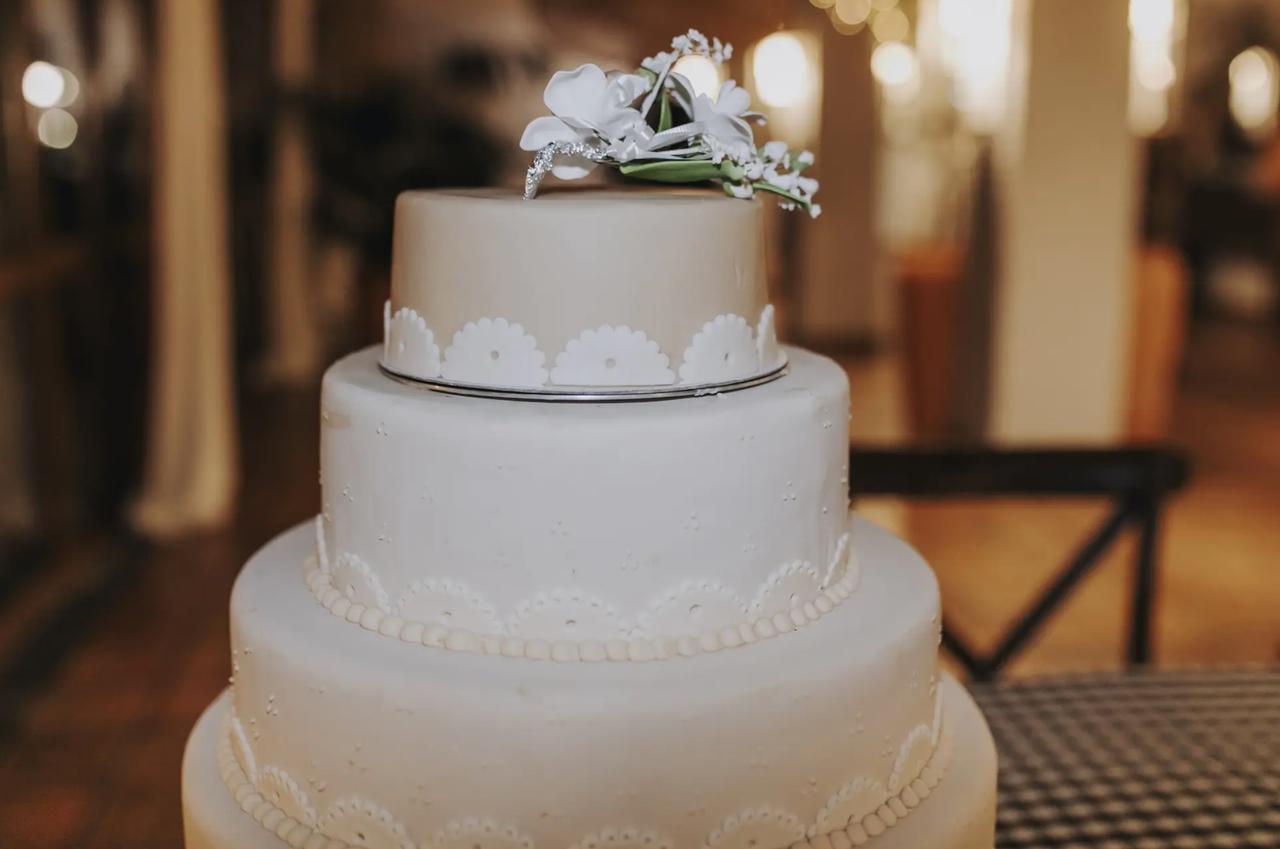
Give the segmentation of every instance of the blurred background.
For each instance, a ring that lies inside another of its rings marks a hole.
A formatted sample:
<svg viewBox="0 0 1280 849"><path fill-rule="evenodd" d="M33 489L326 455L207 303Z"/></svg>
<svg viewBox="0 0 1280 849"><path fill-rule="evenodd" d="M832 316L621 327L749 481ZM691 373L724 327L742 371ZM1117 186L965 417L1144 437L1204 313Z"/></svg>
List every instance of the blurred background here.
<svg viewBox="0 0 1280 849"><path fill-rule="evenodd" d="M233 575L256 546L317 510L318 377L335 356L379 340L395 194L405 188L520 183L529 158L515 146L551 72L587 61L628 69L691 25L737 46L726 69L689 59L680 69L709 93L725 74L745 83L770 121L765 134L817 152L822 218L770 214L770 279L786 339L834 356L850 370L854 397L852 482L859 508L917 544L940 575L953 665L977 678L1142 663L1171 666L1276 662L1280 652L1280 142L1280 4L1270 0L508 0L270 0L1 0L0 5L0 846L174 846L179 842L178 761L186 731L229 674L225 607Z"/></svg>

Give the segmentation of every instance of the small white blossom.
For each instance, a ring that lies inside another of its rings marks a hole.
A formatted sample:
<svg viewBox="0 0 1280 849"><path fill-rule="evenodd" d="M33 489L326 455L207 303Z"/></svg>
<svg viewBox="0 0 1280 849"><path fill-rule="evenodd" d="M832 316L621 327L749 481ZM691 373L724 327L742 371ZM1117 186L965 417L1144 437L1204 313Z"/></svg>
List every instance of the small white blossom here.
<svg viewBox="0 0 1280 849"><path fill-rule="evenodd" d="M674 51L669 52L665 51L661 51L653 56L645 58L641 63L641 67L659 76L667 72L670 67L679 57L679 53Z"/></svg>
<svg viewBox="0 0 1280 849"><path fill-rule="evenodd" d="M782 159L787 155L788 147L783 141L773 140L762 146L762 156L769 161L778 161Z"/></svg>
<svg viewBox="0 0 1280 849"><path fill-rule="evenodd" d="M726 183L729 192L736 198L747 199L753 197L755 191L750 183Z"/></svg>

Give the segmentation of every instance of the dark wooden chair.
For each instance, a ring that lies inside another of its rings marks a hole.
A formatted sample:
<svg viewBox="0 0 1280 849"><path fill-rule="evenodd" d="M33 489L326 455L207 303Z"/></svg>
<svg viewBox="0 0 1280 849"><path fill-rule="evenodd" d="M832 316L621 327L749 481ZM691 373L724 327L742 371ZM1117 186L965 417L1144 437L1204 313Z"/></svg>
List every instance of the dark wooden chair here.
<svg viewBox="0 0 1280 849"><path fill-rule="evenodd" d="M996 678L1126 530L1136 532L1138 541L1133 566L1127 654L1129 664L1143 665L1151 661L1152 610L1158 569L1157 542L1163 509L1169 497L1184 485L1189 475L1189 463L1181 451L1161 446L1109 449L1051 449L1002 450L978 447L942 448L893 448L855 444L851 449L850 497L887 496L929 499L999 497L1024 497L1029 499L1094 497L1112 502L1108 514L1007 629L993 650L981 655L943 619L943 647L961 663L976 681Z"/></svg>

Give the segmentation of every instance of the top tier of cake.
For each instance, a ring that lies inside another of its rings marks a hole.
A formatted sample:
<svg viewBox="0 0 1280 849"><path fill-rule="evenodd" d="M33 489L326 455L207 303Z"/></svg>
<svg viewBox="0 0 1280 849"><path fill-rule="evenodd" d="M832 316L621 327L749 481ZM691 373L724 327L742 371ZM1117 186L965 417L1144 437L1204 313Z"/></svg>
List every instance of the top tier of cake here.
<svg viewBox="0 0 1280 849"><path fill-rule="evenodd" d="M481 386L538 389L723 384L774 372L784 362L776 344L763 263L763 216L761 204L700 190L549 190L532 201L503 190L413 191L400 195L396 208L390 302L387 307L383 366L402 376Z"/></svg>

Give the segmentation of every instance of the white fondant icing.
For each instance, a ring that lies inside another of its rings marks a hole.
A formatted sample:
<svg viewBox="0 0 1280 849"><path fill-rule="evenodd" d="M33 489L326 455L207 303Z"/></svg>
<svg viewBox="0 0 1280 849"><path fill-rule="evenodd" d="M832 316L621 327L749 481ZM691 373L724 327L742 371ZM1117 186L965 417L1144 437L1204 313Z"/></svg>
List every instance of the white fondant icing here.
<svg viewBox="0 0 1280 849"><path fill-rule="evenodd" d="M514 387L531 387L544 385L549 375L544 367L545 357L534 337L526 333L520 324L509 322L506 318L484 318L468 323L454 335L452 343L445 351L441 374L445 378L452 381Z"/></svg>
<svg viewBox="0 0 1280 849"><path fill-rule="evenodd" d="M325 812L319 820L318 831L328 837L343 841L347 846L365 849L414 849L414 842L410 839L403 826L386 810L377 804L356 798L336 800Z"/></svg>
<svg viewBox="0 0 1280 849"><path fill-rule="evenodd" d="M572 641L597 640L625 637L629 630L614 608L601 600L573 591L560 591L539 594L532 599L519 603L507 627L507 633L514 636L551 638L555 637Z"/></svg>
<svg viewBox="0 0 1280 849"><path fill-rule="evenodd" d="M306 826L313 827L317 826L317 817L315 809L311 806L305 792L301 790L293 778L277 767L266 766L262 770L256 782L258 792L287 816Z"/></svg>
<svg viewBox="0 0 1280 849"><path fill-rule="evenodd" d="M674 849L674 844L671 839L657 832L628 827L626 828L607 828L585 836L572 845L569 849Z"/></svg>
<svg viewBox="0 0 1280 849"><path fill-rule="evenodd" d="M344 552L339 554L330 567L330 581L351 603L383 610L389 610L390 606L387 593L384 589L377 575L367 562L356 555Z"/></svg>
<svg viewBox="0 0 1280 849"><path fill-rule="evenodd" d="M626 191L551 192L531 205L516 193L500 190L458 190L404 193L396 203L390 296L395 309L408 306L427 318L438 339L447 339L480 316L502 316L521 325L552 358L585 330L609 323L643 331L674 363L704 323L718 315L731 313L756 318L767 301L764 218L761 204L675 189L634 187Z"/></svg>
<svg viewBox="0 0 1280 849"><path fill-rule="evenodd" d="M822 582L823 586L831 586L848 574L856 571L856 562L854 552L854 548L850 543L850 535L846 532L837 539L835 551L830 560L828 568Z"/></svg>
<svg viewBox="0 0 1280 849"><path fill-rule="evenodd" d="M928 761L933 751L932 723L915 727L901 744L888 783L888 788L891 793L896 793L918 775Z"/></svg>
<svg viewBox="0 0 1280 849"><path fill-rule="evenodd" d="M790 561L766 577L747 603L721 583L705 580L688 580L663 594L637 613L633 628L612 604L575 590L543 592L517 603L505 622L481 595L458 582L447 579L423 579L415 582L391 607L382 603L381 582L363 561L339 559L343 567L332 571L320 559L325 550L321 542L306 583L318 601L332 613L388 637L434 647L559 661L660 659L722 649L777 635L814 622L845 600L856 588L857 574L847 572L831 586L822 586L816 569L804 561ZM626 640L628 648L614 657L602 645L609 640ZM671 652L670 641L696 637L696 647ZM845 557L847 532L835 546L835 558ZM350 580L346 586L333 584L334 576ZM363 593L351 593L358 577Z"/></svg>
<svg viewBox="0 0 1280 849"><path fill-rule="evenodd" d="M798 817L788 812L767 808L747 809L726 819L722 826L708 837L705 844L706 849L766 849L786 847L804 838L805 830Z"/></svg>
<svg viewBox="0 0 1280 849"><path fill-rule="evenodd" d="M603 325L593 330L586 330L575 339L569 341L564 351L557 355L554 368L549 376L554 384L586 386L653 385L672 384L676 376L669 367L668 357L660 351L657 343L651 340L641 331L622 326Z"/></svg>
<svg viewBox="0 0 1280 849"><path fill-rule="evenodd" d="M776 332L775 321L775 310L772 304L767 304L761 312L756 328L755 336L759 366L762 370L772 368L778 363L780 354Z"/></svg>
<svg viewBox="0 0 1280 849"><path fill-rule="evenodd" d="M810 836L827 834L837 829L844 829L852 822L859 822L866 816L874 812L889 799L889 794L884 785L874 778L863 776L848 782L832 795L819 813L814 824L809 829Z"/></svg>
<svg viewBox="0 0 1280 849"><path fill-rule="evenodd" d="M498 630L501 626L495 611L480 595L459 582L444 578L424 578L413 583L397 600L393 609L401 619L426 625L438 625L480 632L490 632Z"/></svg>
<svg viewBox="0 0 1280 849"><path fill-rule="evenodd" d="M455 642L455 651L415 652L334 624L298 587L295 564L311 547L312 528L303 526L250 561L231 600L233 645L242 664L234 699L244 706L274 702L290 721L259 723L252 755L293 775L314 801L356 798L375 802L420 846L430 846L436 832L451 821L488 816L544 846L570 846L612 821L658 832L679 846L699 846L745 803L794 814L819 849L819 811L851 781L867 779L889 784L895 754L919 726L929 747L936 701L927 681L934 670L937 599L932 576L912 552L857 519L853 526L865 559L861 589L808 627L796 628L789 614L758 621L783 639L759 639L736 651L717 650L747 643L741 629L715 634L715 648L702 648L699 640L609 640L575 646L534 639L468 636L475 655L465 653L458 632L420 630L419 642ZM899 794L846 830L851 839L892 830L938 783L949 748L945 722L939 743L917 776L901 773ZM539 664L501 660L499 654L587 661L588 645L597 646L597 660L624 659L632 663ZM259 790L231 791L262 806ZM839 597L848 575L819 598ZM618 752L626 750L628 768L620 770ZM538 776L539 792L529 791L530 776ZM652 812L629 822L631 810Z"/></svg>
<svg viewBox="0 0 1280 849"><path fill-rule="evenodd" d="M995 756L978 710L953 681L943 681L943 691L949 700L947 729L922 775L870 813L842 828L824 831L816 820L806 828L806 838L791 845L803 849L845 849L868 844L885 849L990 849L994 816ZM229 730L229 694L224 694L198 723L189 741L183 767L183 800L187 849L273 849L287 845L304 849L348 849L347 845L289 817L255 791L234 757ZM605 828L574 841L570 849L672 849L676 842L665 835L636 828ZM874 816L878 837L872 838L863 822L871 823ZM681 845L700 845L702 835L683 840ZM544 845L565 845L552 840ZM953 771L957 778L943 778Z"/></svg>
<svg viewBox="0 0 1280 849"><path fill-rule="evenodd" d="M437 832L430 849L533 849L533 841L519 833L516 828L509 826L500 826L491 819L469 817L450 822L444 829Z"/></svg>
<svg viewBox="0 0 1280 849"><path fill-rule="evenodd" d="M663 634L682 634L713 633L725 627L732 627L745 620L748 614L746 606L731 589L713 580L688 580L654 601L638 617L639 625L645 632Z"/></svg>
<svg viewBox="0 0 1280 849"><path fill-rule="evenodd" d="M432 331L424 318L411 308L403 307L392 315L390 301L387 301L384 310L384 343L383 364L397 373L411 377L432 378L439 376L441 371L440 352Z"/></svg>
<svg viewBox="0 0 1280 849"><path fill-rule="evenodd" d="M603 601L631 626L650 602L689 581L714 582L748 606L762 584L786 562L808 561L824 575L847 524L848 487L838 476L848 454L847 419L832 412L847 406L847 379L838 365L796 350L788 375L751 390L670 401L629 404L547 404L452 397L386 378L377 368L374 351L338 362L325 378L322 459L325 549L330 563L347 552L369 564L393 604L421 579L460 582L494 611L505 628L518 604L558 589ZM648 636L676 636L703 631L645 629ZM476 625L466 628L478 634L504 632ZM567 636L554 631L536 636L556 640Z"/></svg>
<svg viewBox="0 0 1280 849"><path fill-rule="evenodd" d="M759 359L752 331L741 316L726 313L708 321L694 337L685 351L679 373L683 383L712 383L747 376L757 371Z"/></svg>
<svg viewBox="0 0 1280 849"><path fill-rule="evenodd" d="M256 762L254 758L252 747L241 723L237 717L231 716L228 721L229 727L229 733L235 757L241 768L251 782L257 782L258 772Z"/></svg>
<svg viewBox="0 0 1280 849"><path fill-rule="evenodd" d="M757 592L748 609L752 615L761 616L789 611L815 599L824 588L817 569L806 561L793 561L782 566L766 580Z"/></svg>

